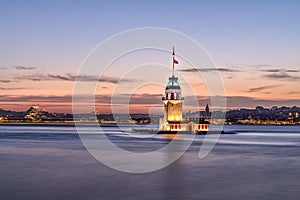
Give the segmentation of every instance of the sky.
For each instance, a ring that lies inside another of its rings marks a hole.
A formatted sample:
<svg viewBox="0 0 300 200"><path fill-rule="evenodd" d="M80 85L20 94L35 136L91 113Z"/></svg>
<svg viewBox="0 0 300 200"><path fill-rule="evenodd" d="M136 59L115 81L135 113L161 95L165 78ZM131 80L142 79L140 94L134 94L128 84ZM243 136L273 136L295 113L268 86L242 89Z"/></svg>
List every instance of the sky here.
<svg viewBox="0 0 300 200"><path fill-rule="evenodd" d="M222 77L226 93L228 109L245 107L253 108L259 105L270 107L274 105L300 106L300 91L299 87L300 69L300 12L300 2L296 0L277 1L271 0L235 1L231 0L183 1L114 1L72 0L36 1L7 1L1 0L0 7L0 109L25 110L32 105L38 105L47 111L56 112L71 112L71 107L74 81L77 72L84 60L92 49L106 39L120 32L135 28L148 27L159 27L171 29L181 32L191 37L204 47L216 65ZM130 104L131 112L148 112L153 109L157 113L162 110L161 97L164 93L164 86L150 84L141 86L131 95ZM104 84L97 88L96 100L98 112L110 112L110 98L120 76L119 71L122 66L116 64L107 74ZM133 55L132 59L124 58L124 63L131 65L129 60L141 58L149 59L154 57L159 62L166 65L171 65L166 60L168 55L144 51ZM203 80L193 82L200 105L210 104L209 94ZM193 79L193 72L185 71L184 61L179 59L181 63L177 66L177 72ZM182 81L183 92L186 97L191 95L185 89ZM123 83L124 88L133 82L128 81ZM122 99L122 95L129 95L121 92L116 97ZM125 103L119 102L120 113ZM204 69L201 73L207 73Z"/></svg>

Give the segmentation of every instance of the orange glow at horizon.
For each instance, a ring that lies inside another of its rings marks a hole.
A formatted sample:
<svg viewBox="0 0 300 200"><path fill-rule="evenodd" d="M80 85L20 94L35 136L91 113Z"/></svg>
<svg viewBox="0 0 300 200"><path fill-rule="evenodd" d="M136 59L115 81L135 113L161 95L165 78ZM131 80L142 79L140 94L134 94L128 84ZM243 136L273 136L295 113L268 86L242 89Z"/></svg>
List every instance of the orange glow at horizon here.
<svg viewBox="0 0 300 200"><path fill-rule="evenodd" d="M129 55L116 61L102 76L114 78L110 80L102 80L97 84L95 93L96 97L96 103L95 107L88 105L82 107L82 111L90 111L97 110L101 113L111 113L112 107L119 112L124 112L128 111L134 113L162 113L163 105L160 98L164 95L165 86L169 75L161 74L158 68L148 66L143 69L143 73L136 76L129 70L131 66L139 66L145 63L160 63L168 69L171 75L170 59L170 55L166 53L162 55L151 52L140 52L133 55ZM19 111L27 110L31 105L39 105L41 108L51 112L72 112L72 98L74 81L69 79L71 77L69 73L65 74L36 70L30 71L17 71L13 69L0 70L5 80L0 83L0 108ZM300 72L294 72L294 79L285 80L268 78L268 72L262 71L258 72L258 68L248 67L238 69L235 65L227 70L220 70L224 85L226 96L238 99L228 107L235 108L248 106L253 108L254 103L249 105L243 101L243 97L247 101L254 99L255 105L264 104L271 107L272 100L274 105L299 105L300 101L300 91L298 87L299 82L295 77L298 77ZM184 111L202 110L206 104L210 104L209 98L207 98L210 94L204 80L194 73L180 71L191 66L183 60L180 60L180 64L176 68L175 75L178 76L182 91L184 97L195 96L203 98L198 109L188 104L183 106ZM114 79L122 78L121 82L114 82ZM124 102L125 98L129 98L128 103ZM152 84L152 82L158 82L162 84ZM112 98L115 102L111 103ZM286 72L284 75L288 77ZM269 100L270 102L264 103Z"/></svg>

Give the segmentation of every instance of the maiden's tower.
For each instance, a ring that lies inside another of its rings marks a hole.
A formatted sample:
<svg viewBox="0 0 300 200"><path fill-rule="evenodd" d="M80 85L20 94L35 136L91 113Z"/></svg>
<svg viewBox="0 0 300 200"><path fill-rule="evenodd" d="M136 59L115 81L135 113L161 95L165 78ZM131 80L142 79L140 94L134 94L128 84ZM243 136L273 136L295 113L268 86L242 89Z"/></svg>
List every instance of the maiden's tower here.
<svg viewBox="0 0 300 200"><path fill-rule="evenodd" d="M178 78L174 74L174 65L179 63L175 58L175 52L173 47L172 60L173 66L172 75L169 79L165 89L165 96L161 97L164 105L164 117L160 119L159 129L159 133L207 133L209 126L208 122L199 119L195 121L189 121L183 118L183 107L184 97L182 96L182 92Z"/></svg>

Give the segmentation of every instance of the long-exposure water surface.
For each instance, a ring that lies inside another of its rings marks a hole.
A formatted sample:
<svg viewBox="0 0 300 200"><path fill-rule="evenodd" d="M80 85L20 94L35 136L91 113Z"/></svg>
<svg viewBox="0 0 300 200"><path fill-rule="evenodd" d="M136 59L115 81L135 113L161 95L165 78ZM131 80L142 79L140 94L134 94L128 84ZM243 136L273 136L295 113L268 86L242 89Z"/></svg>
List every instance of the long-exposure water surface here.
<svg viewBox="0 0 300 200"><path fill-rule="evenodd" d="M80 140L75 127L60 125L0 125L0 199L6 200L23 199L35 200L76 199L125 199L251 199L300 199L300 130L299 126L259 126L231 125L225 126L225 130L237 132L238 134L221 135L217 144L209 155L201 160L197 157L204 135L197 135L193 143L188 150L179 160L167 167L157 171L141 174L131 174L113 170L102 164L89 154ZM132 137L125 132L120 131L117 127L104 127L105 132L111 141L128 151L139 152L156 150L167 144L168 140L161 134L151 138L140 138ZM85 127L89 131L93 131L96 127Z"/></svg>

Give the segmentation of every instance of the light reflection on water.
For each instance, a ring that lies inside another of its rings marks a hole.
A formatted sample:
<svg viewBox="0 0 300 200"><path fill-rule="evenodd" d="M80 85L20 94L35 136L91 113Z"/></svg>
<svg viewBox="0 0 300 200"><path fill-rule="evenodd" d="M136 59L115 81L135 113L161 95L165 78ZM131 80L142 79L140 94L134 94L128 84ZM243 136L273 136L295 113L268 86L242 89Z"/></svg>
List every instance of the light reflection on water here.
<svg viewBox="0 0 300 200"><path fill-rule="evenodd" d="M299 126L225 126L225 129L239 133L231 135L222 135L212 152L204 160L197 157L204 135L197 135L195 141L183 157L173 164L161 170L151 173L135 175L118 172L103 165L89 155L81 143L74 126L6 126L0 125L0 197L7 200L14 199L52 199L146 199L238 199L270 199L274 200L291 199L298 199L300 195L300 174L299 170L300 162L300 131ZM141 152L154 150L167 144L170 138L166 138L162 135L145 135L141 138L135 138L129 133L120 131L117 127L103 127L110 140L127 150ZM86 132L91 134L97 132L97 127L86 127ZM191 139L190 135L182 135L178 140L186 140Z"/></svg>
<svg viewBox="0 0 300 200"><path fill-rule="evenodd" d="M226 131L236 132L238 134L228 134L222 135L218 141L218 144L243 144L250 145L248 144L259 145L293 145L300 146L300 126L280 126L242 125L228 125L223 128ZM2 142L6 139L35 139L48 138L57 139L61 137L77 138L76 128L73 126L38 126L34 125L30 126L14 126L11 125L7 126L1 126L0 133ZM132 133L130 132L131 128L130 126L123 126L122 131L117 127L112 126L108 127L102 127L103 133L110 135L119 136L118 140L122 140L122 138L126 138L126 141L131 138L143 141L143 139L165 139L188 140L192 140L202 142L205 136L201 135L197 135L195 138L191 135L160 135ZM100 134L98 127L90 127L86 126L84 130L86 134ZM209 134L208 139L209 141Z"/></svg>

